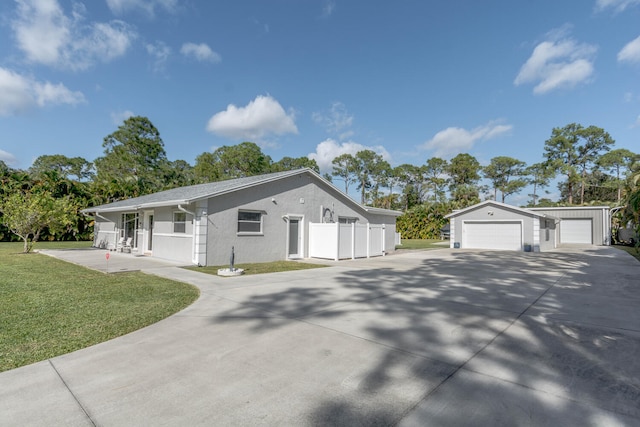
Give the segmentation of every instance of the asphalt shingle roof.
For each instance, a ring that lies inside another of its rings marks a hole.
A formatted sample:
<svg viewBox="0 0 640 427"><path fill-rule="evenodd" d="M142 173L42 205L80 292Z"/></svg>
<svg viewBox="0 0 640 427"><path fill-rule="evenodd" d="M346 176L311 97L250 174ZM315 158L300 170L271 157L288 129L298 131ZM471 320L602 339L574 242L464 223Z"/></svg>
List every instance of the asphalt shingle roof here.
<svg viewBox="0 0 640 427"><path fill-rule="evenodd" d="M163 191L151 194L88 208L82 211L88 213L114 210L130 209L152 205L186 204L193 201L214 196L247 187L270 181L275 180L302 172L307 172L311 170L307 169L299 169L299 170L279 172L267 174L234 179L182 187Z"/></svg>

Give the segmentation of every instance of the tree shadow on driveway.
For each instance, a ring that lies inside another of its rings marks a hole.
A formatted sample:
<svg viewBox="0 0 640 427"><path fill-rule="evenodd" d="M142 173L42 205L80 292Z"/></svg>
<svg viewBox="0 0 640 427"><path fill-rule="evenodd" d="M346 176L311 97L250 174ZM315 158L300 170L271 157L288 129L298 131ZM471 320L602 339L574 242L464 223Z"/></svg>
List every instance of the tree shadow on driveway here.
<svg viewBox="0 0 640 427"><path fill-rule="evenodd" d="M331 388L333 395L319 392L298 413L306 425L523 425L602 425L607 423L625 425L640 423L640 328L640 266L604 247L587 250L529 253L462 251L435 251L393 261L395 257L342 269L327 280L318 272L303 285L282 283L277 290L235 296L240 306L220 314L217 319L245 322L251 334L268 334L297 322L323 338L323 346L331 346L327 333L349 338L356 349L370 351L369 357L349 359L343 356L332 361L336 368L317 378L317 390ZM313 371L314 360L309 360L309 371ZM312 335L306 345L314 345ZM346 366L357 361L361 366Z"/></svg>

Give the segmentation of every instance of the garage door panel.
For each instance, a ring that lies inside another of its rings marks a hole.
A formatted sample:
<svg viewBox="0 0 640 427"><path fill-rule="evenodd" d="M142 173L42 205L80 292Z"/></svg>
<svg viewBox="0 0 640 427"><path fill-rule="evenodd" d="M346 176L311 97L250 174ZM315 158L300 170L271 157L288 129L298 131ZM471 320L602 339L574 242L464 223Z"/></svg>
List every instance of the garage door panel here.
<svg viewBox="0 0 640 427"><path fill-rule="evenodd" d="M488 249L503 250L522 250L522 222L497 222L465 222L463 225L463 235L462 248Z"/></svg>
<svg viewBox="0 0 640 427"><path fill-rule="evenodd" d="M592 219L562 219L560 225L560 242L564 244L592 244L593 240L592 235Z"/></svg>

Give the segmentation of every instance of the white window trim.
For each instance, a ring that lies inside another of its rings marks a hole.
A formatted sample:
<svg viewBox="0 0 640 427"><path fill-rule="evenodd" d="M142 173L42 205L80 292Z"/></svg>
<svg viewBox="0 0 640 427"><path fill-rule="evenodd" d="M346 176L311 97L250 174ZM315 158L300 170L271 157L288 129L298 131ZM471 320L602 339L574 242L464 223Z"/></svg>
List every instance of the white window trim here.
<svg viewBox="0 0 640 427"><path fill-rule="evenodd" d="M236 221L236 226L242 221L238 218L241 212L254 213L260 213L260 232L240 231L236 231L238 236L264 236L264 218L265 212L258 210L242 209L238 209L238 217ZM252 223L257 223L257 221L250 221L244 220L241 222Z"/></svg>
<svg viewBox="0 0 640 427"><path fill-rule="evenodd" d="M186 228L187 220L187 213L186 213L182 211L173 211L172 216L172 234L179 235L185 235L187 231L187 226ZM175 225L182 223L184 226L184 231L175 231ZM184 221L176 221L175 218L176 214L180 214L184 215Z"/></svg>

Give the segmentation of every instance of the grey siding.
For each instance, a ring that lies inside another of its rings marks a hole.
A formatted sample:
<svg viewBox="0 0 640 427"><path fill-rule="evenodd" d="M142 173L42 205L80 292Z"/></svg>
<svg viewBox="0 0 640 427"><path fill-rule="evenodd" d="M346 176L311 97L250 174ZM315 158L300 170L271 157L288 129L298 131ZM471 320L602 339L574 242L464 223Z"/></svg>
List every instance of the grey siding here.
<svg viewBox="0 0 640 427"><path fill-rule="evenodd" d="M308 257L309 222L322 222L322 207L332 209L335 221L340 216L358 218L360 223L370 222L379 224L394 218L382 215L372 215L362 211L353 209L350 204L345 203L344 196L331 186L320 183L308 174L301 174L281 180L244 189L210 199L208 205L207 265L226 265L229 261L232 245L235 249L236 262L265 262L286 259L288 222L282 217L286 215L296 215L303 216L303 257ZM242 235L237 232L238 210L250 210L263 212L263 233L259 235ZM395 221L387 232L388 252L394 249L393 235L395 229Z"/></svg>
<svg viewBox="0 0 640 427"><path fill-rule="evenodd" d="M119 213L110 213L108 214L104 214L95 218L94 233L94 239L93 246L100 248L108 248L111 244L114 248L119 237L117 228L118 220L121 214Z"/></svg>
<svg viewBox="0 0 640 427"><path fill-rule="evenodd" d="M173 216L174 212L182 212L176 207L163 207L154 209L154 220L153 243L152 253L154 257L181 262L188 264L192 263L193 251L193 215L186 214L185 233L174 233L173 226ZM195 205L183 206L192 213Z"/></svg>
<svg viewBox="0 0 640 427"><path fill-rule="evenodd" d="M535 247L536 243L534 239L533 222L535 217L532 215L526 215L518 211L503 208L491 205L484 205L472 210L464 212L451 218L452 229L451 244L458 243L462 243L462 226L464 221L479 221L483 220L490 221L503 221L522 220L523 224L523 232L524 244L529 244Z"/></svg>
<svg viewBox="0 0 640 427"><path fill-rule="evenodd" d="M561 228L563 219L592 219L592 228L593 244L598 245L610 245L610 219L608 207L598 206L600 207L570 207L548 208L529 208L529 210L556 217L560 219L559 227ZM563 243L560 239L559 228L556 231L556 237L559 245Z"/></svg>
<svg viewBox="0 0 640 427"><path fill-rule="evenodd" d="M540 228L540 250L543 251L554 249L556 246L556 235L557 227L556 220L549 218L539 218Z"/></svg>
<svg viewBox="0 0 640 427"><path fill-rule="evenodd" d="M360 223L385 224L385 252L392 252L395 248L395 212L378 209L368 211L310 170L306 169L199 185L170 190L88 209L84 211L97 213L94 246L105 247L115 244L123 231L120 219L123 213L135 213L139 215L132 252L190 264L207 265L226 265L229 261L231 246L235 248L237 262L260 262L287 259L289 218L300 218L301 251L290 253L294 257L308 257L309 235L309 223L327 219L337 222L340 217L355 219ZM238 213L241 209L262 212L262 234L238 233ZM186 211L185 232L175 231L173 220L174 213ZM150 228L150 215L153 215L153 234ZM331 214L328 219L324 212L328 210Z"/></svg>

